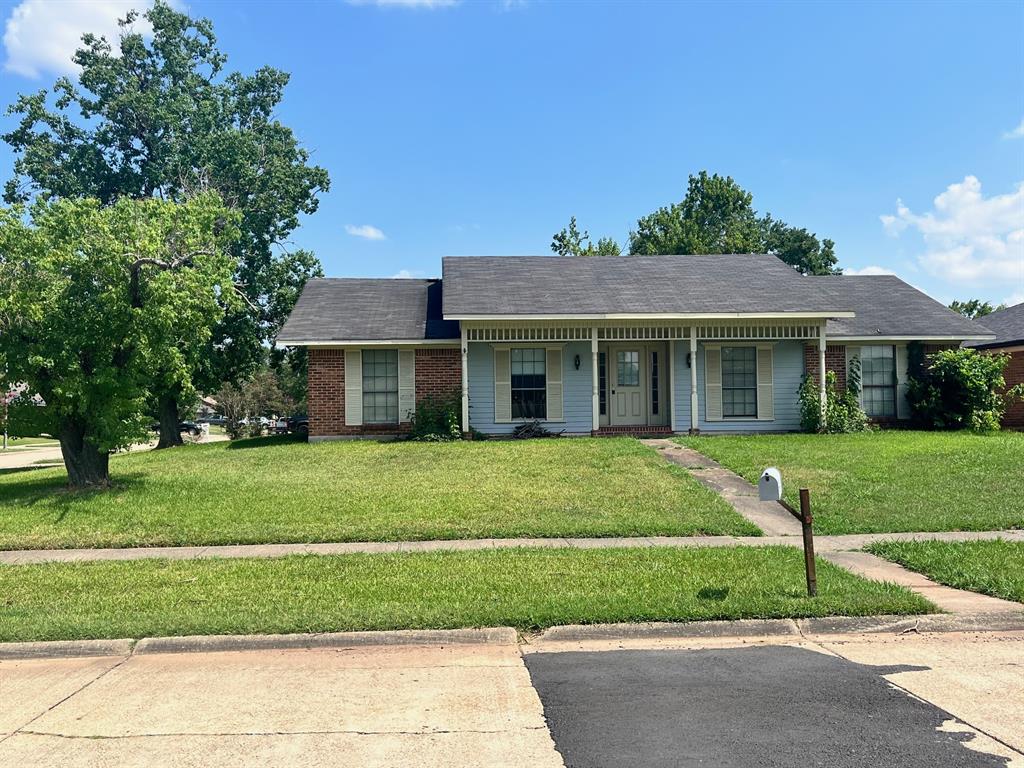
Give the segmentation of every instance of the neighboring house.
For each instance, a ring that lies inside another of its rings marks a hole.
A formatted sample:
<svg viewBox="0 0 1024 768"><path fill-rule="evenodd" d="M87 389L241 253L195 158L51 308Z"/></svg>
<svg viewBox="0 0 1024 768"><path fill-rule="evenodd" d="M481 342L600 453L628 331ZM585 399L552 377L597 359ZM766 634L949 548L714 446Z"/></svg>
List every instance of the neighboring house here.
<svg viewBox="0 0 1024 768"><path fill-rule="evenodd" d="M461 392L462 428L489 434L509 434L519 422L538 419L551 429L571 434L794 431L801 427L797 390L806 373L815 378L823 366L835 371L844 386L850 358L861 358L864 408L879 421L908 418L905 396L908 341L919 341L936 348L991 338L984 327L955 313L893 276L805 277L771 255L605 257L445 257L440 280L370 279L311 279L278 337L278 345L308 347L310 439L401 433L409 428L409 417L423 398Z"/></svg>
<svg viewBox="0 0 1024 768"><path fill-rule="evenodd" d="M217 416L219 412L219 406L217 402L213 397L207 396L200 396L199 400L199 404L197 408L197 420L202 420L211 418Z"/></svg>
<svg viewBox="0 0 1024 768"><path fill-rule="evenodd" d="M995 335L994 339L970 342L966 345L985 351L1010 355L1010 361L1004 373L1007 388L1024 383L1024 302L980 318L979 322ZM1024 429L1024 402L1017 401L1008 408L1003 418L1003 426L1016 429Z"/></svg>

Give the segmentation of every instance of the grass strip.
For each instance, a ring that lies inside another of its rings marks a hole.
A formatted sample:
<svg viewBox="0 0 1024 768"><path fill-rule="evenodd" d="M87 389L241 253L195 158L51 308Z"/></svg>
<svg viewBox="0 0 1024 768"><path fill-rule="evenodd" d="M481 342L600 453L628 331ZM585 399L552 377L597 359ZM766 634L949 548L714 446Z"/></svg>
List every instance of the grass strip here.
<svg viewBox="0 0 1024 768"><path fill-rule="evenodd" d="M818 561L819 597L810 599L805 594L802 552L792 547L683 548L585 550L533 549L241 559L111 561L74 564L56 563L0 567L0 641L52 640L205 634L276 633L497 626L537 629L560 624L927 613L936 610L927 600L901 587L867 580L824 561Z"/></svg>

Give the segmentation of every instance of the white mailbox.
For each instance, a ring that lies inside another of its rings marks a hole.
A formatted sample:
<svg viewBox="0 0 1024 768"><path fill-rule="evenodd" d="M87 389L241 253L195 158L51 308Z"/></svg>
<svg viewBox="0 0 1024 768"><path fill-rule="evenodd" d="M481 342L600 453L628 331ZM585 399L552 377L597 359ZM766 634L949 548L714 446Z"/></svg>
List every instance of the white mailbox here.
<svg viewBox="0 0 1024 768"><path fill-rule="evenodd" d="M781 475L778 469L774 467L768 467L762 474L759 481L759 496L761 501L780 501L782 498L782 480Z"/></svg>

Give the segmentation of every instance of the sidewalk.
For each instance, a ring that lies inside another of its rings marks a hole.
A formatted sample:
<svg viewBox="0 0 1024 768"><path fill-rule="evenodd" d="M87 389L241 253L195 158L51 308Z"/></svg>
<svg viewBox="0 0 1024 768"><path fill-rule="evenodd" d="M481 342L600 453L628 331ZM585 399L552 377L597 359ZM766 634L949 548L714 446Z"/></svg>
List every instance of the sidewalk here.
<svg viewBox="0 0 1024 768"><path fill-rule="evenodd" d="M22 550L0 550L0 565L22 565L49 562L82 562L110 560L225 558L270 558L304 554L337 555L360 553L382 553L477 550L532 547L589 549L596 548L773 546L802 546L802 539L790 536L741 537L737 536L693 536L689 537L560 538L470 539L385 542L346 542L126 548ZM1024 530L975 532L924 532L815 536L815 549L818 554L859 550L876 541L909 540L967 541L1000 539L1024 542Z"/></svg>

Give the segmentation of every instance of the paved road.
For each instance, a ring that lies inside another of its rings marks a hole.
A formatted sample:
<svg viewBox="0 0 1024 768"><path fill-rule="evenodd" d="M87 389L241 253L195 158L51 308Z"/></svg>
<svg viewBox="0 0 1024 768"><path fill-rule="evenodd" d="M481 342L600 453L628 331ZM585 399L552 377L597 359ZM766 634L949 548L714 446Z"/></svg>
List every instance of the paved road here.
<svg viewBox="0 0 1024 768"><path fill-rule="evenodd" d="M568 768L703 766L750 768L757 766L827 766L837 768L889 765L911 768L986 768L1006 765L1006 760L964 748L962 734L939 731L950 715L891 686L881 675L912 668L872 668L806 649L787 646L686 651L634 651L534 654L527 657L528 668L542 701L552 734Z"/></svg>

